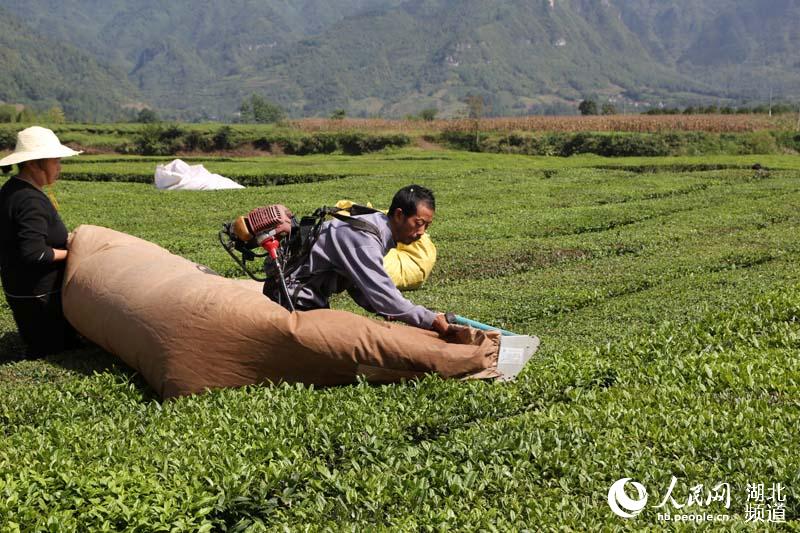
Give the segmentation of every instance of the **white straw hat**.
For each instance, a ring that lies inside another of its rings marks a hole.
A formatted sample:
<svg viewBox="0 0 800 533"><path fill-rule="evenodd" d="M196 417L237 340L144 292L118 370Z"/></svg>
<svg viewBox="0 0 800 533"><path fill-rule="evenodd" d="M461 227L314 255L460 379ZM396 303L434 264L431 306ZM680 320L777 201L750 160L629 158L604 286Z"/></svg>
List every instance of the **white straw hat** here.
<svg viewBox="0 0 800 533"><path fill-rule="evenodd" d="M14 152L1 160L0 161L0 166L6 166L31 160L51 158L59 158L77 155L83 152L73 150L61 144L54 132L49 129L37 126L33 126L20 131L17 135L17 142Z"/></svg>

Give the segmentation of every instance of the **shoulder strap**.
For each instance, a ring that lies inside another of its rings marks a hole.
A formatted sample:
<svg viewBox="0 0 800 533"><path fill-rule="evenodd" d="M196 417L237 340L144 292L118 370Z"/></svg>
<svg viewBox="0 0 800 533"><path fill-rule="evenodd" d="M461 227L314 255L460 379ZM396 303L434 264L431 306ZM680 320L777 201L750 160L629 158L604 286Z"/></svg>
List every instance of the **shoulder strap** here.
<svg viewBox="0 0 800 533"><path fill-rule="evenodd" d="M370 234L376 237L380 242L383 239L379 229L373 224L364 220L358 219L348 215L341 214L339 209L327 207L325 207L325 213L337 219L346 223L359 230ZM365 207L363 209L371 209Z"/></svg>
<svg viewBox="0 0 800 533"><path fill-rule="evenodd" d="M367 214L377 213L380 211L371 207L365 206L358 204L353 204L348 211L349 211L352 216Z"/></svg>

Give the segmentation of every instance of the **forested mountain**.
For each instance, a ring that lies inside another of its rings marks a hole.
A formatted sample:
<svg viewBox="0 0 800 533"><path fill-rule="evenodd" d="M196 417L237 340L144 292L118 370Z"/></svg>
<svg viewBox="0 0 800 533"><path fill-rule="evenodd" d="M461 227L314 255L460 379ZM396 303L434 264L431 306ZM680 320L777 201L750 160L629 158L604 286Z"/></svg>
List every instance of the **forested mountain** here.
<svg viewBox="0 0 800 533"><path fill-rule="evenodd" d="M636 99L654 92L701 91L709 89L651 60L646 51L613 11L595 1L563 2L508 0L413 0L388 11L347 18L334 26L324 35L263 58L258 71L266 90L303 115L328 107L348 107L371 113L387 109L393 115L416 111L431 104L452 112L463 105L460 100L468 93L485 95L494 114L528 113L535 104L568 104L594 92L618 94L625 90Z"/></svg>
<svg viewBox="0 0 800 533"><path fill-rule="evenodd" d="M248 94L248 70L252 70L252 65L277 48L287 46L307 36L321 31L347 15L380 6L399 4L390 0L231 0L179 1L139 0L132 2L117 0L0 0L0 9L5 8L50 39L69 44L124 72L120 80L126 78L139 89L151 105L192 118L232 113L239 105L241 92Z"/></svg>
<svg viewBox="0 0 800 533"><path fill-rule="evenodd" d="M619 0L619 9L624 23L634 32L653 59L707 84L714 95L765 99L770 92L788 99L797 99L800 95L800 54L800 3L795 0L716 0L712 1L682 0Z"/></svg>
<svg viewBox="0 0 800 533"><path fill-rule="evenodd" d="M434 106L444 114L462 113L466 94L484 95L493 114L514 114L573 109L580 99L590 97L615 100L618 105L724 103L763 100L773 93L776 98L795 99L800 85L800 4L795 0L417 0L189 0L125 2L121 0L0 0L0 5L32 28L34 42L67 43L70 55L77 49L93 58L91 78L105 72L104 80L115 80L118 88L103 90L106 99L142 99L166 115L188 119L232 118L242 100L254 92L283 105L293 116L326 115L340 107L352 115L400 116ZM3 33L4 55L23 52L18 31L9 38ZM45 75L65 78L62 87L68 87L68 73ZM55 53L59 46L39 45Z"/></svg>
<svg viewBox="0 0 800 533"><path fill-rule="evenodd" d="M0 8L0 101L23 104L42 109L59 106L68 117L76 117L96 121L112 120L119 117L124 103L135 101L137 92L122 72L101 64L89 54L48 39Z"/></svg>

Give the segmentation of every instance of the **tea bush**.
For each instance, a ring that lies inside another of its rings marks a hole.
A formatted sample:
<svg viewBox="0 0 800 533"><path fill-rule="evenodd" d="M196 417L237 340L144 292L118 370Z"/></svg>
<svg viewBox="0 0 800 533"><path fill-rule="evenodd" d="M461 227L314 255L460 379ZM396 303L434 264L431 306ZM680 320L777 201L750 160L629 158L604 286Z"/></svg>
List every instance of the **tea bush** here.
<svg viewBox="0 0 800 533"><path fill-rule="evenodd" d="M223 390L161 403L137 374L95 347L34 361L0 363L0 527L6 530L147 531L401 530L572 531L670 528L656 516L673 476L678 480L672 497L684 504L695 485L730 484L730 509L717 502L692 508L732 514L724 530L752 530L781 525L745 522L748 483L782 484L786 493L784 528L796 530L800 513L800 438L796 429L800 404L800 271L798 166L794 157L760 158L765 170L751 170L752 157L619 159L584 156L553 160L511 155L401 152L380 155L220 160L207 163L234 176L255 176L256 169L296 176L341 176L337 180L232 191L160 191L140 183L60 182L55 189L66 225L99 224L145 238L228 276L241 275L214 238L220 224L256 206L280 201L301 214L344 197L385 208L396 190L414 180L434 189L438 211L431 231L440 259L428 284L408 295L415 302L542 338L542 348L516 382L505 384L447 381L435 377L385 386L358 385L324 389L284 384ZM626 476L646 485L650 500L642 513L629 521L612 514L607 502L610 484ZM65 159L64 174L95 167L135 174L153 166L159 158L79 158ZM0 305L0 359L22 349L8 308ZM333 300L334 307L365 313L344 297Z"/></svg>
<svg viewBox="0 0 800 533"><path fill-rule="evenodd" d="M595 154L608 157L633 157L732 154L776 154L785 151L797 151L797 141L788 132L774 131L765 131L737 133L678 132L658 133L614 132L540 133L518 133L500 134L492 132L484 132L477 135L473 132L455 130L445 131L438 136L429 136L429 139L457 149L495 153L508 153L547 156L556 155L567 157L577 154Z"/></svg>

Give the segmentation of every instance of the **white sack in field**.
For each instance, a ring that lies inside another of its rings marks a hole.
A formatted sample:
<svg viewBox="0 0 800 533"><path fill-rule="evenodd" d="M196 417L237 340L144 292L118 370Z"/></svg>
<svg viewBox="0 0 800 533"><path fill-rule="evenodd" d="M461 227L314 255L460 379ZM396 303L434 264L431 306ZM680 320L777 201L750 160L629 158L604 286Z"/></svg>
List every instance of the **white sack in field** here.
<svg viewBox="0 0 800 533"><path fill-rule="evenodd" d="M158 189L175 190L206 190L229 189L238 189L244 187L230 179L217 174L212 174L202 165L189 165L178 158L165 165L157 165L155 173L155 184Z"/></svg>

